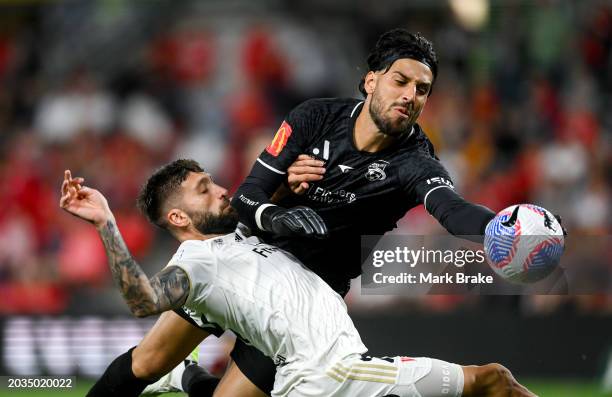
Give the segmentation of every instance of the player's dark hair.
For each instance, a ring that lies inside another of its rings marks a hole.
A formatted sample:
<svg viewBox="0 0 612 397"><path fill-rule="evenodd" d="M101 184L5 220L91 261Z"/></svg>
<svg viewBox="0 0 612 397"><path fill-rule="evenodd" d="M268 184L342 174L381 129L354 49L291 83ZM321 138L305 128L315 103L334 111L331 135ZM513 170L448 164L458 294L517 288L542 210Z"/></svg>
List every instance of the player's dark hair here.
<svg viewBox="0 0 612 397"><path fill-rule="evenodd" d="M141 189L137 201L137 205L139 209L151 222L160 227L164 228L168 225L161 211L166 201L177 189L186 178L190 172L203 172L202 168L195 160L187 159L179 159L165 165L157 170L145 183Z"/></svg>
<svg viewBox="0 0 612 397"><path fill-rule="evenodd" d="M393 29L381 35L378 40L374 48L367 57L368 71L379 71L383 70L387 72L394 62L399 59L408 58L416 60L427 65L431 70L433 75L434 81L437 75L438 60L432 43L419 33L413 34L404 29ZM360 91L364 96L367 96L364 85L365 83L365 75L358 86ZM429 93L431 95L431 88Z"/></svg>

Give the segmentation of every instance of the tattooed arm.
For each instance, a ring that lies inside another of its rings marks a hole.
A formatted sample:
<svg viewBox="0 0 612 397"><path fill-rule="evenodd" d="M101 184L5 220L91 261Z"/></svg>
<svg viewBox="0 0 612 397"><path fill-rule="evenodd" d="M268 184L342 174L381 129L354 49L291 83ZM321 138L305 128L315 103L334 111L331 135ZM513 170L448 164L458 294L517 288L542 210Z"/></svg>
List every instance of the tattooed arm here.
<svg viewBox="0 0 612 397"><path fill-rule="evenodd" d="M132 313L139 317L143 317L179 307L183 305L189 293L189 281L186 273L178 267L174 266L167 267L150 279L132 257L118 229L113 215L104 196L97 190L80 185L84 182L83 178L72 178L69 169L64 175L61 191L60 207L70 213L95 225L99 233L106 251L112 275Z"/></svg>
<svg viewBox="0 0 612 397"><path fill-rule="evenodd" d="M98 230L104 245L113 277L132 313L138 317L142 317L180 307L184 304L189 292L189 280L185 271L178 267L172 266L166 268L149 280L141 268L131 256L114 220L109 220Z"/></svg>

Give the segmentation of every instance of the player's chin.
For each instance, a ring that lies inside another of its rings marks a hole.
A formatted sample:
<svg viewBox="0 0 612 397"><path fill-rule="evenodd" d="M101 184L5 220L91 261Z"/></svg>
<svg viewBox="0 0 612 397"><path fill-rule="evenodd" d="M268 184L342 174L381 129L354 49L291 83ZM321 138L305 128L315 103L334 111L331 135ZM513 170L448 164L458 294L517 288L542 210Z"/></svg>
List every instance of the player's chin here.
<svg viewBox="0 0 612 397"><path fill-rule="evenodd" d="M388 123L390 127L395 130L400 131L404 130L412 124L412 115L410 114L407 115L399 112L395 112L393 116L388 118Z"/></svg>
<svg viewBox="0 0 612 397"><path fill-rule="evenodd" d="M387 130L385 132L386 135L393 137L397 137L401 135L406 132L409 128L410 127L410 123L403 121L405 120L397 121L396 119L395 123L389 123L388 126Z"/></svg>

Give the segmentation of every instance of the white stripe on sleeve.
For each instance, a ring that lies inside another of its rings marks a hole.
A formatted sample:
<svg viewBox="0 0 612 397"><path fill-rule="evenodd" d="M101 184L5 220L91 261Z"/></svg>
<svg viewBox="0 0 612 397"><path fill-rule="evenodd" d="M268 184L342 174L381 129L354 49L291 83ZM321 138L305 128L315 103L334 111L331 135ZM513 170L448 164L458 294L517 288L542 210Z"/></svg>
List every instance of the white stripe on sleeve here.
<svg viewBox="0 0 612 397"><path fill-rule="evenodd" d="M265 230L261 222L261 218L263 211L267 208L272 206L276 206L276 205L268 203L267 204L263 204L256 209L255 218L256 224L260 230Z"/></svg>
<svg viewBox="0 0 612 397"><path fill-rule="evenodd" d="M287 173L282 171L281 171L269 165L264 162L259 158L257 158L257 161L265 167L278 174L283 175Z"/></svg>

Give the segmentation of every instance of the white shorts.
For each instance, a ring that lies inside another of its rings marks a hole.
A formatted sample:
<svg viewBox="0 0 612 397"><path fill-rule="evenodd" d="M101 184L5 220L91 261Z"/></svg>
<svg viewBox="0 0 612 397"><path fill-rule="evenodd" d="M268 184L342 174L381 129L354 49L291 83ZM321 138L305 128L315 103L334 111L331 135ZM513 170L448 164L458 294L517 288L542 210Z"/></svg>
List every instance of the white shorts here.
<svg viewBox="0 0 612 397"><path fill-rule="evenodd" d="M314 374L305 378L291 389L287 396L294 397L318 396L341 397L355 397L359 396L374 397L460 397L463 390L464 378L462 368L458 365L430 358L390 357L379 358L366 356L355 355L339 361L327 368L325 372L315 376Z"/></svg>

